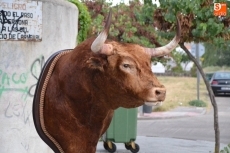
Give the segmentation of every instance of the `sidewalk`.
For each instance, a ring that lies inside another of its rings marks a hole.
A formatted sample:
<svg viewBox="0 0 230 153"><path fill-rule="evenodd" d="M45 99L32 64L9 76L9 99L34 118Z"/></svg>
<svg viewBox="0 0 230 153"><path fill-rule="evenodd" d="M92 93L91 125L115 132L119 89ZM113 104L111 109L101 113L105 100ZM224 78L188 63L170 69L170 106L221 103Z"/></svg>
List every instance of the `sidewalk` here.
<svg viewBox="0 0 230 153"><path fill-rule="evenodd" d="M160 119L171 118L186 117L190 117L200 115L202 115L206 113L206 108L196 107L185 107L179 106L181 107L178 107L170 111L166 112L160 112L144 113L142 116L139 112L138 115L138 119Z"/></svg>
<svg viewBox="0 0 230 153"><path fill-rule="evenodd" d="M206 141L200 140L193 140L179 139L173 138L155 137L141 136L137 136L135 143L136 142L140 147L140 151L137 153L213 153L214 151L215 142ZM203 115L206 113L206 108L188 107L179 107L175 109L167 112L156 112L148 113L150 114L145 113L141 115L139 112L138 116L138 120L162 119L171 118L186 117L190 117L194 116ZM120 143L115 143L118 150L114 153L131 153L131 151L125 149L124 144ZM99 142L97 146L97 150L96 153L104 153L108 152L104 149L103 144L103 142ZM227 144L220 144L220 150L227 146Z"/></svg>

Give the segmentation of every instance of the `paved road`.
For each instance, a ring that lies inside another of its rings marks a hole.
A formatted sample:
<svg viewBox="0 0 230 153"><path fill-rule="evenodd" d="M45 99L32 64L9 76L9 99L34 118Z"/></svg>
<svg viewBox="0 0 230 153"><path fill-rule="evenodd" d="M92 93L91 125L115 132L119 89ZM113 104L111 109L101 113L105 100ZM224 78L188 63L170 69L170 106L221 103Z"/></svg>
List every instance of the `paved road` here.
<svg viewBox="0 0 230 153"><path fill-rule="evenodd" d="M137 137L135 142L140 145L140 149L139 153L195 153L213 153L215 144L214 136L213 119L213 113L212 108L205 113L202 109L197 109L184 107L180 107L172 111L160 113L145 114L145 116L139 118L137 128ZM230 143L230 131L229 133L230 125L230 97L216 97L217 101L219 110L220 139L220 151ZM117 149L116 153L129 153L131 152L125 149L124 144L120 143L116 143ZM98 143L98 144L96 153L104 153L108 152L104 149L102 141Z"/></svg>
<svg viewBox="0 0 230 153"><path fill-rule="evenodd" d="M137 135L140 136L150 136L161 137L176 138L183 139L196 140L215 141L214 136L213 118L213 114L212 105L210 109L205 113L207 114L191 117L173 118L169 119L147 120L140 120L139 119L137 128L138 130ZM219 115L220 137L220 142L226 144L230 143L230 97L217 97L216 99L218 107Z"/></svg>

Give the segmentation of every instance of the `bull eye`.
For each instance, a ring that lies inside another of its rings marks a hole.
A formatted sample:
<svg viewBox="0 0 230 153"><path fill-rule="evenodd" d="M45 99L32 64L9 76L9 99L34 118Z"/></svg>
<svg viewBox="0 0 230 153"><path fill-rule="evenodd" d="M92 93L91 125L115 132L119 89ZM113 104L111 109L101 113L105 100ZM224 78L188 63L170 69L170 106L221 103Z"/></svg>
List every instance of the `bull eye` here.
<svg viewBox="0 0 230 153"><path fill-rule="evenodd" d="M128 64L123 64L123 67L128 68L131 66Z"/></svg>

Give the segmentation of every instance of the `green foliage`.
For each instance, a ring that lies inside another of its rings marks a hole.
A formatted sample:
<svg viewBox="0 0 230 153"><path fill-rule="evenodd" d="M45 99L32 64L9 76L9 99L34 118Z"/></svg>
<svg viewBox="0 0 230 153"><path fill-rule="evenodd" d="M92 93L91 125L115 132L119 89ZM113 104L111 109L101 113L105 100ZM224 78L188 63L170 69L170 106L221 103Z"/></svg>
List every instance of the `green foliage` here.
<svg viewBox="0 0 230 153"><path fill-rule="evenodd" d="M211 66L219 66L221 67L226 66L230 66L230 55L229 53L230 47L229 45L230 41L226 41L226 43L225 44L221 46L217 46L214 44L209 43L205 43L205 54L203 56L204 59L203 64L204 67Z"/></svg>
<svg viewBox="0 0 230 153"><path fill-rule="evenodd" d="M220 153L230 153L230 144L229 144L225 147L223 147L225 148L221 150Z"/></svg>
<svg viewBox="0 0 230 153"><path fill-rule="evenodd" d="M205 52L203 56L202 57L204 58L203 63L202 62L203 67L211 66L215 66L218 64L216 64L219 59L217 56L218 56L217 51L218 49L216 45L210 43L206 43L204 44L205 48Z"/></svg>
<svg viewBox="0 0 230 153"><path fill-rule="evenodd" d="M172 72L179 73L183 73L184 71L181 65L181 63L184 63L185 64L185 68L186 66L190 60L187 55L186 53L182 52L175 51L171 53L172 57L176 63L177 66L172 68Z"/></svg>
<svg viewBox="0 0 230 153"><path fill-rule="evenodd" d="M171 53L173 58L177 65L180 65L182 57L182 53L180 52L175 51Z"/></svg>
<svg viewBox="0 0 230 153"><path fill-rule="evenodd" d="M191 61L186 53L183 52L181 56L181 62L186 63L190 62Z"/></svg>
<svg viewBox="0 0 230 153"><path fill-rule="evenodd" d="M144 0L144 4L147 5L152 5L152 0Z"/></svg>
<svg viewBox="0 0 230 153"><path fill-rule="evenodd" d="M88 32L90 27L91 19L90 15L86 6L82 3L77 0L67 0L70 2L74 4L78 7L79 13L79 19L78 30L77 43L79 43L83 41L87 38Z"/></svg>
<svg viewBox="0 0 230 153"><path fill-rule="evenodd" d="M227 146L220 150L220 153L230 153L230 144L227 145ZM210 150L209 152L211 152Z"/></svg>
<svg viewBox="0 0 230 153"><path fill-rule="evenodd" d="M167 31L175 26L175 16L177 15L180 20L182 28L182 35L181 42L192 42L190 41L199 42L211 42L217 44L223 44L226 40L230 39L230 29L229 31L230 19L229 15L230 13L230 9L227 9L228 17L217 17L213 15L214 8L213 5L213 1L207 0L165 0L160 2L160 7L155 12L155 17L156 22L162 23L158 25L158 28L165 32L163 33L169 36L171 34ZM168 25L163 27L162 25Z"/></svg>
<svg viewBox="0 0 230 153"><path fill-rule="evenodd" d="M172 68L172 72L178 73L182 73L183 71L182 67L180 66L182 65L177 65L177 66Z"/></svg>
<svg viewBox="0 0 230 153"><path fill-rule="evenodd" d="M153 14L156 7L155 5L145 5L141 4L138 0L130 1L130 6L123 3L118 4L115 6L110 5L112 4L105 1L101 1L103 0L98 1L94 0L89 1L89 0L82 1L86 4L90 12L93 21L91 25L92 26L91 35L95 35L99 33L103 25L103 21L104 21L107 15L110 8L111 8L113 13L113 17L109 35L109 38L115 40L122 42L135 43L142 45L146 47L150 47L161 46L161 42L163 44L168 41L162 39L161 37L156 37L157 33L154 27ZM151 2L147 0L146 3Z"/></svg>
<svg viewBox="0 0 230 153"><path fill-rule="evenodd" d="M168 39L172 39L175 33L175 28L176 16L178 16L182 26L182 33L181 42L188 42L192 41L197 42L211 42L217 44L223 44L225 39L226 40L230 39L230 29L229 31L230 20L229 16L225 17L215 17L213 14L213 1L208 0L168 0L160 1L160 7L155 6L157 5L152 4L150 0L145 0L143 5L139 0L129 1L130 5L126 5L122 3L112 7L112 3L102 0L83 0L89 9L92 18L93 18L91 34L95 35L100 31L103 25L103 22L108 12L109 8L112 8L113 12L113 22L111 26L110 34L110 38L125 42L133 43L137 43L147 47L152 47L159 46L166 43ZM154 26L156 27L161 30L155 30ZM230 9L228 9L228 14L230 14Z"/></svg>
<svg viewBox="0 0 230 153"><path fill-rule="evenodd" d="M190 73L192 77L196 77L197 75L197 69L195 65L196 64L194 64L191 69L190 72Z"/></svg>
<svg viewBox="0 0 230 153"><path fill-rule="evenodd" d="M199 107L207 107L207 105L204 101L200 100L193 100L189 102L189 105Z"/></svg>

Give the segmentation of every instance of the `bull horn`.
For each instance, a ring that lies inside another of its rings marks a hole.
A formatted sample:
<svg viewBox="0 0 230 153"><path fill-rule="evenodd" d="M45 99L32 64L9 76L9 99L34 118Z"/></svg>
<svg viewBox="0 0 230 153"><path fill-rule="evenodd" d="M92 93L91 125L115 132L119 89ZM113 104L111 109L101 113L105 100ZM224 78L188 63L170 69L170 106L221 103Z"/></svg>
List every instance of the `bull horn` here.
<svg viewBox="0 0 230 153"><path fill-rule="evenodd" d="M109 31L111 23L112 13L111 9L107 17L106 22L106 23L103 30L94 41L91 46L91 50L96 53L100 51L102 49L103 45L105 42L107 38Z"/></svg>
<svg viewBox="0 0 230 153"><path fill-rule="evenodd" d="M181 32L181 26L179 21L177 17L177 28L176 28L177 30L176 35L171 42L164 46L155 48L144 48L146 52L152 56L152 57L156 57L163 56L168 54L175 49L178 44L180 40Z"/></svg>

